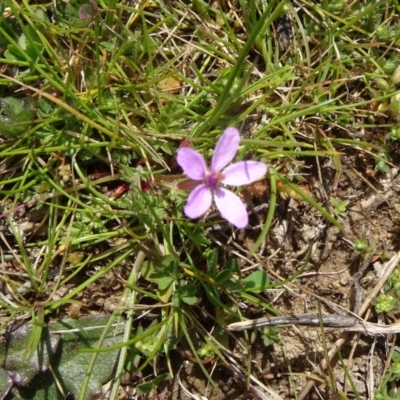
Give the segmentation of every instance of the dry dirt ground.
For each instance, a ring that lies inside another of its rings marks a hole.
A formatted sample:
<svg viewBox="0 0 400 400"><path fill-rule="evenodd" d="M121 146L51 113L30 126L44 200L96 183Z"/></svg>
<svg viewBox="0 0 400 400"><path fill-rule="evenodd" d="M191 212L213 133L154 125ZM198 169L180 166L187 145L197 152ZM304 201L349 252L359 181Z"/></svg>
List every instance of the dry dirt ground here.
<svg viewBox="0 0 400 400"><path fill-rule="evenodd" d="M302 187L324 206L329 208L329 197L351 200L345 213L337 217L344 227L342 231L328 223L318 212L307 204L293 199L280 199L273 228L257 259L264 270L269 271L272 281L292 276L303 264L311 247L311 258L304 271L292 282L278 289L261 294L260 298L284 315L312 313L337 314L357 311L380 279L384 267L388 260L399 251L399 215L396 210L400 201L400 176L398 168L393 167L389 174L375 173L373 161L349 149L342 157L342 171L336 192L332 190L335 169L329 162L309 166L310 178ZM397 337L388 335L369 336L355 333L344 333L342 329L299 326L291 325L283 328L277 328L283 343L265 346L259 330L247 331L251 338L251 366L247 364L244 348L244 332L232 332L229 349L236 360L244 369L251 368L252 375L271 390L270 394L257 392L237 375L232 367L210 363L205 365L218 386L218 391L209 385L197 364L176 353L172 357L176 374L181 367L179 377L163 385L145 399L190 399L185 390L202 399L201 395L208 399L290 399L296 397L302 399L339 399L337 392L343 391L348 398L355 398L353 387L345 380L344 364L361 399L374 399L373 391L379 384L384 374L389 351ZM253 244L254 232L246 231L245 235L218 241L223 248L233 250L242 254L244 259L248 256L247 250ZM328 370L321 371L320 364L327 359L326 354L340 338L345 339L338 343L342 361L335 357L330 361ZM373 250L369 257L363 257L354 250L353 241L365 237ZM266 312L246 304L241 304L243 314L250 319L264 317ZM366 320L377 322L378 318L372 303L364 316ZM393 319L381 317L381 323L392 323ZM257 215L253 215L253 225L257 225ZM244 260L243 269L249 267ZM314 378L315 385L310 385ZM280 396L274 397L273 392Z"/></svg>

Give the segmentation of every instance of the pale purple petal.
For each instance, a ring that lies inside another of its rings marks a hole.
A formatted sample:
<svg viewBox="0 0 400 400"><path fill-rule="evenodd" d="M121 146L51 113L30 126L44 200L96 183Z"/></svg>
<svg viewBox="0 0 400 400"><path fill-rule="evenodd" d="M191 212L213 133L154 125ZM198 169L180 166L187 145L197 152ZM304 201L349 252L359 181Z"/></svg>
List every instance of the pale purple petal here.
<svg viewBox="0 0 400 400"><path fill-rule="evenodd" d="M248 214L246 210L245 206L239 197L232 192L228 190L223 188L217 187L215 190L215 203L223 218L239 229L247 227L248 221Z"/></svg>
<svg viewBox="0 0 400 400"><path fill-rule="evenodd" d="M220 181L224 184L238 186L242 185L246 185L258 180L264 176L267 172L267 168L265 164L261 162L255 161L243 161L232 164L222 171L222 175L225 177Z"/></svg>
<svg viewBox="0 0 400 400"><path fill-rule="evenodd" d="M177 161L180 166L188 177L194 180L203 180L205 177L207 169L204 159L201 154L194 150L190 148L185 147L181 147L177 153Z"/></svg>
<svg viewBox="0 0 400 400"><path fill-rule="evenodd" d="M210 188L205 184L201 184L194 189L190 194L187 202L184 209L186 216L192 219L198 218L205 214L210 207L212 202L212 192Z"/></svg>
<svg viewBox="0 0 400 400"><path fill-rule="evenodd" d="M212 171L215 172L221 171L224 167L230 163L235 156L237 152L239 146L240 140L240 136L239 131L235 128L230 127L226 129L223 133L218 142L215 149L212 160Z"/></svg>

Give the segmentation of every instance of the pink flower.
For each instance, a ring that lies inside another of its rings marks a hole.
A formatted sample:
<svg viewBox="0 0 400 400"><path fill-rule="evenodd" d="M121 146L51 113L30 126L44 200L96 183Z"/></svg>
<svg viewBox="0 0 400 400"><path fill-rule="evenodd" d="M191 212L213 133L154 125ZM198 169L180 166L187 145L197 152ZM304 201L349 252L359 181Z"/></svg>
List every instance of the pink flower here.
<svg viewBox="0 0 400 400"><path fill-rule="evenodd" d="M245 206L241 199L231 191L224 188L221 184L236 186L249 184L263 177L268 170L264 163L256 161L241 161L226 167L234 158L239 147L240 135L237 129L231 127L226 129L217 143L211 164L211 169L207 168L206 162L200 153L188 147L181 147L177 154L177 161L189 179L179 184L179 188L191 191L184 209L186 216L192 219L198 218L205 214L211 206L213 197L216 205L223 218L238 228L245 228L248 223L248 214Z"/></svg>

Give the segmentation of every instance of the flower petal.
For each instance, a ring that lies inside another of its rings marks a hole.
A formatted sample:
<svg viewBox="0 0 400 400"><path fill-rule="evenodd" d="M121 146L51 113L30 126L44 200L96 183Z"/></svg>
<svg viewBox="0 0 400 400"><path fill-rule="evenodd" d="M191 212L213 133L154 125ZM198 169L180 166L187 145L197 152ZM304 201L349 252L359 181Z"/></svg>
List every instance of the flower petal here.
<svg viewBox="0 0 400 400"><path fill-rule="evenodd" d="M246 210L245 206L239 197L232 192L228 190L223 188L217 187L215 190L215 203L223 218L224 218L233 225L238 228L241 229L246 227L248 223L248 214Z"/></svg>
<svg viewBox="0 0 400 400"><path fill-rule="evenodd" d="M201 184L196 187L190 194L187 202L184 209L186 216L192 219L198 218L204 214L210 208L212 201L212 192L210 188L205 184Z"/></svg>
<svg viewBox="0 0 400 400"><path fill-rule="evenodd" d="M243 161L232 164L222 171L222 175L225 177L220 181L225 184L237 186L249 184L263 177L267 172L267 167L264 163L256 161Z"/></svg>
<svg viewBox="0 0 400 400"><path fill-rule="evenodd" d="M239 146L240 140L240 136L239 131L235 128L230 127L225 130L219 140L217 144L213 155L212 162L212 172L218 172L232 161L236 154Z"/></svg>
<svg viewBox="0 0 400 400"><path fill-rule="evenodd" d="M177 161L180 166L188 177L194 180L203 180L205 177L207 169L204 159L201 154L194 150L190 148L185 147L181 147L177 153Z"/></svg>

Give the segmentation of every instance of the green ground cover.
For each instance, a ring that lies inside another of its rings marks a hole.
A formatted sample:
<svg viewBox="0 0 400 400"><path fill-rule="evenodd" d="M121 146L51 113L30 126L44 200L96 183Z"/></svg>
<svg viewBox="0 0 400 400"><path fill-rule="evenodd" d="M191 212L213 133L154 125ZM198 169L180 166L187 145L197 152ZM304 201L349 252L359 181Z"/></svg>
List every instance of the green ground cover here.
<svg viewBox="0 0 400 400"><path fill-rule="evenodd" d="M4 335L3 346L9 346L9 327L17 331L10 348L20 363L3 362L1 398L64 398L87 399L96 394L110 377L107 398L116 399L129 381L141 395L153 394L178 374L175 352L188 352L212 387L218 386L204 360L212 359L235 368L228 349L232 335L226 325L246 319L240 304L245 303L262 313L279 314L263 293L280 288L308 268L309 256L304 257L300 269L280 281L259 265L246 272L231 238L238 243L247 263L257 263L276 219L279 205L287 199L308 203L331 225L344 230L343 222L350 200L334 194L343 176L343 155L347 150L364 156L371 170L362 169L359 179L368 182L390 172L398 163L400 100L399 82L400 7L397 1L235 1L74 1L36 2L5 0L0 3L0 142L1 260L0 329ZM182 147L194 148L210 163L217 142L227 127L238 128L241 139L235 161L249 160L264 163L269 170L262 181L232 189L243 200L249 213L249 223L243 232L228 223L214 206L200 219L188 219L184 212L189 192L179 188L185 176L175 157ZM317 198L307 185L316 177L323 159L331 162L333 172L327 202ZM381 396L394 396L387 385L397 377L390 367L385 379L375 384ZM88 325L99 325L98 334L71 339L72 333L61 330L62 320L67 328L86 332ZM265 345L281 343L278 331L270 328L257 337ZM251 384L252 360L249 352L242 376L244 384ZM368 257L370 243L360 237L355 250ZM65 380L65 372L74 361L85 364ZM397 307L391 291L390 307L381 302L379 311L390 312ZM240 336L248 348L255 339L251 333ZM26 386L38 375L42 376L27 392ZM30 327L18 332L16 321ZM41 349L55 335L51 348ZM98 372L99 359L107 368ZM339 398L348 398L339 389Z"/></svg>

